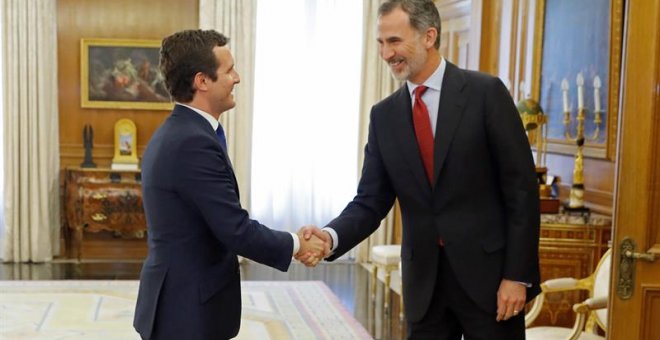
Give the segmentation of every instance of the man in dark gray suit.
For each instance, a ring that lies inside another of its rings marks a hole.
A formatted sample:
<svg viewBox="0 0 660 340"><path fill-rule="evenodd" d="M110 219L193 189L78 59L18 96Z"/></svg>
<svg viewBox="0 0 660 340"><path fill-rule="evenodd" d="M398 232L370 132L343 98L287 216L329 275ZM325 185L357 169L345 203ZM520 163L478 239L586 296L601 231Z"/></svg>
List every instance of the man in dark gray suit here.
<svg viewBox="0 0 660 340"><path fill-rule="evenodd" d="M235 106L232 90L240 80L225 36L214 31L191 30L175 33L162 41L160 65L169 91L177 102L170 116L151 138L143 157L142 184L145 211L147 220L149 253L142 269L134 322L134 326L143 339L227 339L237 335L240 327L241 307L240 277L237 254L286 272L295 253L314 254L319 257L328 252L329 245L317 238L309 241L301 240L297 234L272 230L251 219L239 203L239 191L227 151L224 133L218 121L221 114Z"/></svg>
<svg viewBox="0 0 660 340"><path fill-rule="evenodd" d="M506 88L499 79L485 74L460 69L443 59L438 50L440 43L440 20L437 9L431 0L389 0L379 7L378 36L381 57L389 64L394 77L407 81L400 89L374 106L371 111L369 133L362 173L356 196L340 215L322 230L307 228L306 235L314 234L333 242L331 261L348 251L375 231L397 197L400 203L403 223L401 252L404 305L408 323L408 336L412 339L482 339L524 339L524 304L539 293L538 241L540 224L538 187L530 147L516 109Z"/></svg>

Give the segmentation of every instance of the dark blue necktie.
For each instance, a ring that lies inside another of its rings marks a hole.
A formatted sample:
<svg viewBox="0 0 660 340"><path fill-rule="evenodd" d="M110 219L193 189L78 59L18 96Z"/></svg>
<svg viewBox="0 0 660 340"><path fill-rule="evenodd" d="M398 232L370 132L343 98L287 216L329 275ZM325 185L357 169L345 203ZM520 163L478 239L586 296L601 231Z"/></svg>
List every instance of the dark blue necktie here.
<svg viewBox="0 0 660 340"><path fill-rule="evenodd" d="M222 125L219 124L217 129L216 130L216 134L221 146L222 146L225 151L227 150L227 144L225 134Z"/></svg>

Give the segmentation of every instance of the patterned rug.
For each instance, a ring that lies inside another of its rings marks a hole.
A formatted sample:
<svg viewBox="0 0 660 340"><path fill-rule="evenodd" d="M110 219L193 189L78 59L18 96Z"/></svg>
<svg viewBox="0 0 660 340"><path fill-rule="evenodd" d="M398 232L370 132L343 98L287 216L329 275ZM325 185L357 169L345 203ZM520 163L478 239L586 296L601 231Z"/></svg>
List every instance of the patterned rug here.
<svg viewBox="0 0 660 340"><path fill-rule="evenodd" d="M133 314L138 285L138 281L0 281L0 339L140 339L132 327ZM368 333L350 314L325 284L319 281L294 281L282 282L260 281L242 281L243 311L241 329L237 339L371 339Z"/></svg>

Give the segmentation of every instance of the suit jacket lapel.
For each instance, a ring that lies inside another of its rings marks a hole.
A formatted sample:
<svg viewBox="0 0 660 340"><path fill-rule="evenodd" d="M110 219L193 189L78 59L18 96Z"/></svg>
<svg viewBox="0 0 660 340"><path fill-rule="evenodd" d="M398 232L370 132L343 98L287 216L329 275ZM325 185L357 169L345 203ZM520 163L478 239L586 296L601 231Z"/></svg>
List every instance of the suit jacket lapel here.
<svg viewBox="0 0 660 340"><path fill-rule="evenodd" d="M191 119L195 121L200 127L200 128L215 139L217 139L217 135L210 125L209 122L200 115L192 110L184 106L179 105L175 105L172 115L176 116L180 116L186 119ZM227 152L220 146L220 152L222 156L228 165L228 169L232 177L234 186L236 190L237 195L240 200L240 195L237 181L233 170L233 166L231 162Z"/></svg>
<svg viewBox="0 0 660 340"><path fill-rule="evenodd" d="M398 144L405 159L406 159L416 181L426 195L431 196L431 187L426 176L419 148L415 134L412 118L412 109L411 98L406 84L399 89L394 101L395 105L390 112L393 117L393 129L397 138Z"/></svg>
<svg viewBox="0 0 660 340"><path fill-rule="evenodd" d="M433 188L437 183L437 181L458 125L461 119L467 98L467 93L464 89L466 82L463 75L457 67L451 63L447 62L441 91L438 116L436 124L436 130L434 144L434 178Z"/></svg>

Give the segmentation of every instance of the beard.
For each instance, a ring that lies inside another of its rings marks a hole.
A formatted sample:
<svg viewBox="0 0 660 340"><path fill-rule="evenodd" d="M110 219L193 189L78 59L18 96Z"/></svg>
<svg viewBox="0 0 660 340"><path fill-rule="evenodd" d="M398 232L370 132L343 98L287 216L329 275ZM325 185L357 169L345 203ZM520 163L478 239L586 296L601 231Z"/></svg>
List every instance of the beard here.
<svg viewBox="0 0 660 340"><path fill-rule="evenodd" d="M425 47L419 42L415 47L415 51L413 55L409 58L397 57L393 58L388 64L390 64L390 70L392 75L395 79L399 81L403 81L407 80L414 74L418 73L423 67L427 59ZM395 71L390 62L396 62L399 61L406 63L401 71Z"/></svg>

